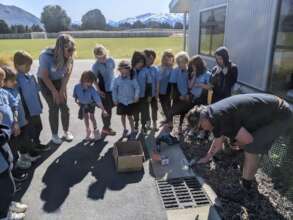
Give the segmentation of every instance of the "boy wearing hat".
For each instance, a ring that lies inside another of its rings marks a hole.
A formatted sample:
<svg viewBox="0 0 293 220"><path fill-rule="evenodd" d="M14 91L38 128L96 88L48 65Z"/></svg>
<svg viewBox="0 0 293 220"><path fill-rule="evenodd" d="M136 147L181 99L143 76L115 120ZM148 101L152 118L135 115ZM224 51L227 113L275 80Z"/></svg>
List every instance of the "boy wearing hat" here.
<svg viewBox="0 0 293 220"><path fill-rule="evenodd" d="M128 135L128 131L126 127L126 115L130 124L131 132L128 138L132 139L135 138L136 133L135 133L133 116L134 110L134 105L139 99L139 86L137 82L130 73L131 67L129 61L122 60L119 64L118 71L119 69L120 75L114 79L112 93L113 101L117 108L117 115L121 115L121 119L122 123L124 129L123 134L124 137Z"/></svg>

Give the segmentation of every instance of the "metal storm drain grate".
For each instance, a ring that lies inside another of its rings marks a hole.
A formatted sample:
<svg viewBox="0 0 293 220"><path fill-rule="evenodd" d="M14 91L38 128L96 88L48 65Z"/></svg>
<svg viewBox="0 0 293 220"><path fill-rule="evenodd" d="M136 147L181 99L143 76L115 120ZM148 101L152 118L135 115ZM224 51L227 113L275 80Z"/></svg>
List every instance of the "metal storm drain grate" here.
<svg viewBox="0 0 293 220"><path fill-rule="evenodd" d="M179 178L167 180L157 180L157 186L163 202L165 209L180 209L193 208L201 206L209 205L210 201L207 195L203 190L201 186L195 177L189 177L185 178Z"/></svg>

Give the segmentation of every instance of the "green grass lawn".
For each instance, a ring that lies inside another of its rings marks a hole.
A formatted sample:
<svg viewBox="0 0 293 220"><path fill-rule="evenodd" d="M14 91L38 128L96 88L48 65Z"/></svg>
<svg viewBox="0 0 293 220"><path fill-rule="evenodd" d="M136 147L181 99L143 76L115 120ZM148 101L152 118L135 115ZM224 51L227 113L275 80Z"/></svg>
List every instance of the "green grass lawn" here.
<svg viewBox="0 0 293 220"><path fill-rule="evenodd" d="M115 58L130 58L134 50L142 50L145 48L152 48L156 50L159 58L165 49L172 49L175 53L180 51L182 47L183 38L179 37L164 37L162 38L86 38L76 39L77 51L76 55L77 59L89 59L93 58L93 49L97 43L102 44L107 47L110 51L111 56ZM46 47L54 45L56 39L23 39L19 40L0 40L0 57L12 57L15 51L20 50L25 50L32 54L35 60L37 59L41 51Z"/></svg>

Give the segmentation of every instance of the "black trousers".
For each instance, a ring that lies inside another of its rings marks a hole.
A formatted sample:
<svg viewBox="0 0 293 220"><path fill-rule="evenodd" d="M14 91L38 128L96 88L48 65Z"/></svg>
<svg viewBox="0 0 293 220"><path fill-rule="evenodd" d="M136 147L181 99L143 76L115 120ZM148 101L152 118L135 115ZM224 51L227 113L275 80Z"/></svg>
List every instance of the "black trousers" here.
<svg viewBox="0 0 293 220"><path fill-rule="evenodd" d="M8 169L7 171L1 174L0 175L0 219L3 218L7 217L10 205L12 201L15 190L15 186L14 181L12 177L11 173Z"/></svg>
<svg viewBox="0 0 293 220"><path fill-rule="evenodd" d="M173 117L177 115L180 115L180 126L182 125L186 114L194 107L194 103L193 103L190 101L183 101L178 98L175 98L171 108L167 115L169 116L167 118L168 122L173 122Z"/></svg>
<svg viewBox="0 0 293 220"><path fill-rule="evenodd" d="M148 101L146 97L142 98L141 97L138 103L136 103L136 107L134 111L134 118L136 130L138 128L139 124L139 119L141 122L142 127L145 127L146 123L148 120L148 110L147 110L149 107Z"/></svg>
<svg viewBox="0 0 293 220"><path fill-rule="evenodd" d="M16 136L16 137L12 135L10 139L9 144L13 152L14 151L18 151L22 154L24 154L29 153L34 150L34 144L32 140L29 135L29 126L27 125L23 127L22 126L20 135ZM18 156L15 155L15 152L13 157L17 159Z"/></svg>
<svg viewBox="0 0 293 220"><path fill-rule="evenodd" d="M32 116L28 118L28 134L30 138L35 145L39 145L40 143L40 135L43 128L42 121L41 122L41 118L38 114L37 116Z"/></svg>
<svg viewBox="0 0 293 220"><path fill-rule="evenodd" d="M171 107L171 98L169 94L165 95L160 95L159 98L163 112L166 118L167 118L168 112L170 111Z"/></svg>
<svg viewBox="0 0 293 220"><path fill-rule="evenodd" d="M103 128L108 129L111 127L112 110L113 106L114 106L112 98L112 93L110 92L106 92L104 98L102 98L102 102L105 109L108 114L107 116L103 115L103 114L101 115L103 123Z"/></svg>
<svg viewBox="0 0 293 220"><path fill-rule="evenodd" d="M152 118L152 121L157 121L158 104L158 102L156 98L154 97L152 97L150 103L148 99L147 104L146 113L147 121L150 121ZM150 111L150 107L151 109L151 114Z"/></svg>

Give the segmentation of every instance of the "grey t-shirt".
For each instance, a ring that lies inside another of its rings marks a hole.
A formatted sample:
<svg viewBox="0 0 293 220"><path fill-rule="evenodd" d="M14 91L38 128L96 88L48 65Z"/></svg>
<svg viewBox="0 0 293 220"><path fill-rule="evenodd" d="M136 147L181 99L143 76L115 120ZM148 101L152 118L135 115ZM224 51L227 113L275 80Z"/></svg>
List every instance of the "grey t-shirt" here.
<svg viewBox="0 0 293 220"><path fill-rule="evenodd" d="M225 136L231 138L229 139L234 139L238 132L241 127L246 128L249 132L253 132L261 127L269 124L273 121L278 119L282 119L287 116L284 112L280 103L280 99L276 96L268 94L260 94L250 94L236 95L225 99L213 104L208 107L207 112L212 124L214 128L213 133L216 138L221 136Z"/></svg>

